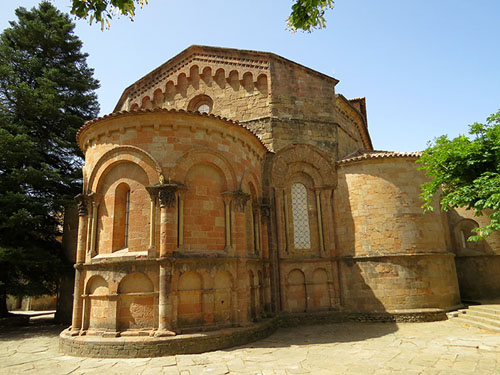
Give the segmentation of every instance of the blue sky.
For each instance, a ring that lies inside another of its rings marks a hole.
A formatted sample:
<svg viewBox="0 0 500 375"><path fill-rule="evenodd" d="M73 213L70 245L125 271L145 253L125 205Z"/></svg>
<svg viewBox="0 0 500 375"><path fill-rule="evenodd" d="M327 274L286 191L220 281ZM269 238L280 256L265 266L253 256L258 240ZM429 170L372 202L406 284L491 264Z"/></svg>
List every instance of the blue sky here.
<svg viewBox="0 0 500 375"><path fill-rule="evenodd" d="M123 17L113 20L110 30L101 31L98 25L89 26L85 20L76 20L76 34L83 40L85 52L89 53L88 64L95 69L95 76L102 83L98 93L102 115L112 111L124 88L192 44L201 44L272 52L339 79L336 91L349 98L365 96L367 101L368 123L375 149L413 151L424 149L428 141L444 133L452 137L466 132L468 124L485 121L486 117L500 109L500 0L423 0L419 1L401 0L382 1L364 0L337 0L335 9L327 11L327 28L309 33L291 33L285 29L285 21L290 11L292 0L210 1L149 0L149 5L138 11L134 23ZM15 19L14 9L21 5L29 9L37 4L37 0L0 1L0 29L8 28L8 21ZM53 0L59 10L69 11L70 0Z"/></svg>

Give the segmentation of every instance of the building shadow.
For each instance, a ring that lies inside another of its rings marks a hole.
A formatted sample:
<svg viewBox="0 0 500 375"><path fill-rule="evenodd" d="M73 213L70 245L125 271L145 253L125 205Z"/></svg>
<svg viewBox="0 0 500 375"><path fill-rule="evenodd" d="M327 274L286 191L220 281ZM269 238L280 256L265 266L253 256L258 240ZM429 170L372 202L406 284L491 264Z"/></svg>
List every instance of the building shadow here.
<svg viewBox="0 0 500 375"><path fill-rule="evenodd" d="M56 322L53 316L48 317L39 317L31 318L29 324L24 326L5 326L0 329L0 342L5 341L15 341L28 339L34 337L57 337L63 329L67 328L67 325L60 324Z"/></svg>

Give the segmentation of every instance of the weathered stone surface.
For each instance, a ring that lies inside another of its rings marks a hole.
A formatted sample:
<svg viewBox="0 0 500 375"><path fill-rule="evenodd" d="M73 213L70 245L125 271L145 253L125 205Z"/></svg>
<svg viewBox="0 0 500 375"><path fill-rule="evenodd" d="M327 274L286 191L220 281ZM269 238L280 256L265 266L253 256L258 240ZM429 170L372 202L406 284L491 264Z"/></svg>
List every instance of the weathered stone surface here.
<svg viewBox="0 0 500 375"><path fill-rule="evenodd" d="M500 278L492 266L500 254L496 236L485 245L465 246L461 238L472 230L476 222L459 210L448 216L437 211L424 215L420 207L419 186L426 179L414 166L419 153L397 153L373 150L367 126L365 98L347 99L334 91L337 80L270 53L192 46L125 90L114 113L86 123L77 134L77 142L85 153L84 186L80 208L72 330L60 341L64 351L91 356L154 356L180 352L198 352L242 344L270 332L253 323L285 313L281 324L302 324L308 321L404 321L444 319L443 312L461 303L454 256L487 255L493 258L486 264L468 258L460 263L488 270L475 284L466 277L463 265L459 267L462 290L474 291L488 285L488 294L493 294Z"/></svg>

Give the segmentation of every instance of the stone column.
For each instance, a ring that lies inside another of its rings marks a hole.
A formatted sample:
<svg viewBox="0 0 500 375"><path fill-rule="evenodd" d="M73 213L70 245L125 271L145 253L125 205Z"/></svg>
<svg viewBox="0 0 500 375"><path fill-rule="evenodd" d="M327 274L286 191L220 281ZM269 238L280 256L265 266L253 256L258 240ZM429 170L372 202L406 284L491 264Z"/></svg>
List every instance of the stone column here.
<svg viewBox="0 0 500 375"><path fill-rule="evenodd" d="M262 257L265 259L269 259L269 247L268 228L270 221L270 207L266 200L265 202L263 197L259 200L259 204L260 218L259 223L261 242L260 241L262 252Z"/></svg>
<svg viewBox="0 0 500 375"><path fill-rule="evenodd" d="M155 334L155 337L169 336L173 336L176 334L171 329L170 317L171 317L172 304L169 300L171 289L171 265L165 262L166 261L161 261L160 265L159 280L159 298L158 303L159 307L158 326L158 330Z"/></svg>
<svg viewBox="0 0 500 375"><path fill-rule="evenodd" d="M85 251L87 239L88 212L88 198L85 194L80 194L75 197L76 201L77 199L79 220L78 229L77 250L76 259L76 263L85 263Z"/></svg>
<svg viewBox="0 0 500 375"><path fill-rule="evenodd" d="M82 318L83 300L81 295L83 280L81 280L82 272L82 264L75 264L75 279L74 288L73 311L72 318L71 335L78 335L81 328Z"/></svg>
<svg viewBox="0 0 500 375"><path fill-rule="evenodd" d="M100 204L100 200L101 196L96 194L92 194L92 217L91 226L90 241L89 256L92 257L96 255L97 244L96 243L97 235L97 231L98 209Z"/></svg>
<svg viewBox="0 0 500 375"><path fill-rule="evenodd" d="M271 280L270 269L269 265L265 265L264 270L264 292L265 310L268 315L271 311L271 284L270 286Z"/></svg>
<svg viewBox="0 0 500 375"><path fill-rule="evenodd" d="M332 268L332 279L330 291L330 298L332 307L340 306L341 302L340 291L340 267L337 255L335 236L335 225L333 211L333 202L334 186L324 186L323 193L324 230L325 236L325 248L326 254L332 258L331 264Z"/></svg>
<svg viewBox="0 0 500 375"><path fill-rule="evenodd" d="M276 225L278 244L278 251L280 258L284 255L287 249L285 224L283 200L284 194L284 189L277 188L275 191L276 220Z"/></svg>
<svg viewBox="0 0 500 375"><path fill-rule="evenodd" d="M232 191L232 204L234 212L234 231L235 237L232 245L236 247L236 252L242 256L248 256L248 250L246 247L247 243L246 238L245 211L245 207L247 203L250 198L250 195L240 190Z"/></svg>
<svg viewBox="0 0 500 375"><path fill-rule="evenodd" d="M161 211L161 244L163 244L160 249L160 257L164 257L173 252L177 247L177 196L178 185L174 183L170 183L168 184L160 185L158 193Z"/></svg>
<svg viewBox="0 0 500 375"><path fill-rule="evenodd" d="M250 290L249 287L249 276L248 274L245 260L240 258L237 264L236 293L237 297L237 323L243 325L247 325L249 322L249 315L248 306Z"/></svg>
<svg viewBox="0 0 500 375"><path fill-rule="evenodd" d="M75 278L73 302L72 329L71 327L72 334L77 334L82 327L82 321L83 303L81 295L82 293L81 284L83 284L83 280L81 280L82 272L82 265L85 261L85 250L87 239L88 211L88 198L85 194L80 194L75 197L77 201L79 218L77 246L75 273Z"/></svg>
<svg viewBox="0 0 500 375"><path fill-rule="evenodd" d="M171 303L169 303L171 288L171 266L163 259L170 255L177 245L175 221L175 211L177 198L176 193L178 184L162 184L157 187L161 215L160 222L160 254L159 281L159 299L158 330L154 336L172 336L176 334L171 331L170 317L171 315Z"/></svg>
<svg viewBox="0 0 500 375"><path fill-rule="evenodd" d="M151 257L155 257L156 255L156 211L157 199L157 195L153 193L153 194L149 191L147 192L150 192L150 216L149 247L148 252Z"/></svg>
<svg viewBox="0 0 500 375"><path fill-rule="evenodd" d="M158 202L160 207L160 244L159 253L160 263L159 267L158 322L158 329L155 335L156 337L163 336L172 336L176 334L171 331L171 325L170 320L172 314L171 291L171 264L165 260L173 251L177 245L175 218L175 212L177 197L176 193L180 185L173 183L162 183L162 184L146 187L150 195L152 202L155 201L155 212L156 210L156 202ZM152 220L152 228L154 228L153 222Z"/></svg>
<svg viewBox="0 0 500 375"><path fill-rule="evenodd" d="M177 190L178 198L178 232L177 236L178 248L183 248L184 246L183 238L184 234L184 208L185 194L187 189L184 187L179 187L178 192Z"/></svg>
<svg viewBox="0 0 500 375"><path fill-rule="evenodd" d="M322 211L321 198L321 188L317 188L316 187L315 192L317 211L318 232L319 236L320 254L322 256L325 250L324 242L323 227Z"/></svg>
<svg viewBox="0 0 500 375"><path fill-rule="evenodd" d="M261 235L260 216L260 212L259 208L257 204L253 205L252 204L253 216L254 234L255 252L260 255L261 255Z"/></svg>
<svg viewBox="0 0 500 375"><path fill-rule="evenodd" d="M222 194L224 203L225 213L225 251L229 251L232 250L231 225L231 206L232 196L231 192L223 192Z"/></svg>
<svg viewBox="0 0 500 375"><path fill-rule="evenodd" d="M322 219L324 238L325 250L328 256L332 257L335 256L335 233L334 229L333 208L332 196L333 190L333 186L323 186L321 195L322 215Z"/></svg>

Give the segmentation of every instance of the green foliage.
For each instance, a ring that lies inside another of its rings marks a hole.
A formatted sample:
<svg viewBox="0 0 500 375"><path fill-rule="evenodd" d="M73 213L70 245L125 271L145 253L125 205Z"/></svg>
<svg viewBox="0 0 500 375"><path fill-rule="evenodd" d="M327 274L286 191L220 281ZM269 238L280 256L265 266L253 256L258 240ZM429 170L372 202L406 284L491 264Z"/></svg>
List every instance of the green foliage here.
<svg viewBox="0 0 500 375"><path fill-rule="evenodd" d="M104 29L105 23L108 29L110 26L109 20L111 20L114 14L129 16L132 20L135 15L136 6L142 7L146 4L148 4L148 0L72 0L72 8L71 13L80 18L88 18L91 25L94 20L101 24L101 29ZM334 7L334 0L296 0L292 7L292 11L287 21L288 26L287 28L293 32L299 30L311 32L313 29L326 27L326 21L324 15L326 10Z"/></svg>
<svg viewBox="0 0 500 375"><path fill-rule="evenodd" d="M113 18L113 13L117 13L122 15L129 16L132 20L135 15L136 4L142 8L144 4L148 4L148 0L73 0L71 13L80 18L89 18L89 22L92 23L94 19L101 24L101 29L103 29L106 22L108 29L110 25L109 20Z"/></svg>
<svg viewBox="0 0 500 375"><path fill-rule="evenodd" d="M20 295L36 295L54 292L59 272L63 264L59 239L61 232L64 207L74 195L81 191L81 175L82 155L76 144L75 136L78 128L87 120L94 118L98 113L98 105L95 91L99 84L93 77L93 70L88 68L86 62L87 55L81 52L82 43L73 33L74 26L67 15L61 13L48 2L43 2L29 11L23 8L15 10L19 21L13 22L0 36L0 150L0 255L0 301L5 293Z"/></svg>
<svg viewBox="0 0 500 375"><path fill-rule="evenodd" d="M469 239L475 241L489 236L492 232L500 229L500 111L488 118L486 124L477 123L470 125L469 136L461 135L451 140L444 136L437 138L423 153L419 161L420 167L431 180L423 184L421 197L425 202L423 206L425 210L432 210L431 204L433 196L441 192L441 209L446 210L453 208L464 207L473 211L478 216L485 214L489 216L490 223L475 230L477 234Z"/></svg>
<svg viewBox="0 0 500 375"><path fill-rule="evenodd" d="M298 30L311 32L313 29L326 27L326 21L324 15L326 9L332 9L334 6L334 0L296 0L295 4L292 5L292 11L288 19L287 18L288 29L294 32Z"/></svg>

